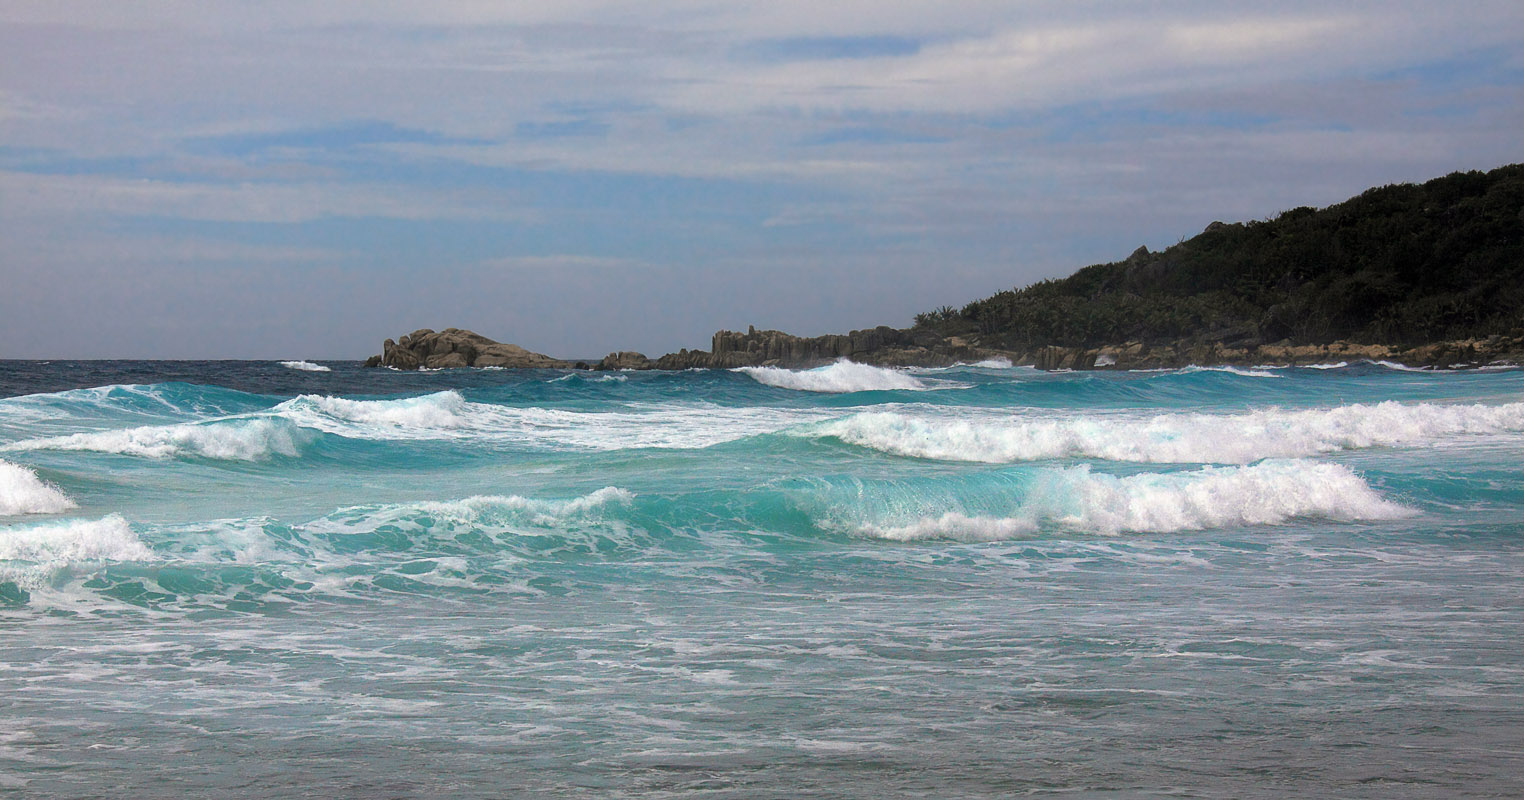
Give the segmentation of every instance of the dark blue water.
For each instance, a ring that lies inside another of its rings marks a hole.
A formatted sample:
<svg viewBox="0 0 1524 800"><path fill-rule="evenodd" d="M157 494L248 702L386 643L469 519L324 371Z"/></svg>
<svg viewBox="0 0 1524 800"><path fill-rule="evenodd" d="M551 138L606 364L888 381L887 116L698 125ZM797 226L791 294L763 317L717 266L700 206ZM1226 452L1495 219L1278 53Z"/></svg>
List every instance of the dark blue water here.
<svg viewBox="0 0 1524 800"><path fill-rule="evenodd" d="M403 373L336 362L0 362L0 787L24 796L633 797L1514 797L1524 786L1524 371L1421 372L1366 362L1327 368L1051 374L991 365L901 372L847 364L806 372L771 370L644 373L478 370Z"/></svg>

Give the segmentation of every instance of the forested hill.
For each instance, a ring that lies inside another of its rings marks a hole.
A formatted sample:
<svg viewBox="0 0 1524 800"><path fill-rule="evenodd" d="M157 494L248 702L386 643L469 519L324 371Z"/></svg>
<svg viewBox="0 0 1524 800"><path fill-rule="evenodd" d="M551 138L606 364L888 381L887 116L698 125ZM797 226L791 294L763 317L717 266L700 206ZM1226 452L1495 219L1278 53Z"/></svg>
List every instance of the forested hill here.
<svg viewBox="0 0 1524 800"><path fill-rule="evenodd" d="M1296 207L1271 220L1229 224L1214 222L1201 234L1154 254L1142 247L1125 261L1087 267L1070 276L1000 293L958 309L948 307L916 316L916 327L992 349L1027 350L1043 346L1094 347L1130 341L1149 343L1208 341L1239 349L1271 344L1325 344L1336 340L1400 346L1524 333L1524 165L1512 165L1485 172L1456 173L1424 183L1382 186L1328 208Z"/></svg>

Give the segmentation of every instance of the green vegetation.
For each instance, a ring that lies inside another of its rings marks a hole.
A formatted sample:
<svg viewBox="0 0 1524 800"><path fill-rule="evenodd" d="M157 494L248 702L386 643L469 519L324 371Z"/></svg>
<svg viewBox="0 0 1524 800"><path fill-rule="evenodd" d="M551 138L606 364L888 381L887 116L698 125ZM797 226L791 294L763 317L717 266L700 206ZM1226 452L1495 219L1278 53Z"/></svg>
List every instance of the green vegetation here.
<svg viewBox="0 0 1524 800"><path fill-rule="evenodd" d="M1090 347L1136 340L1155 344L1196 338L1238 347L1272 343L1321 344L1342 340L1373 344L1408 345L1524 332L1524 165L1511 165L1488 172L1456 173L1421 184L1386 185L1325 209L1294 208L1271 220L1234 224L1213 223L1202 234L1155 254L1141 248L1125 261L1086 267L1071 276L997 294L956 310L946 307L916 316L916 326L948 336L964 336L983 346L1016 349L1047 345Z"/></svg>

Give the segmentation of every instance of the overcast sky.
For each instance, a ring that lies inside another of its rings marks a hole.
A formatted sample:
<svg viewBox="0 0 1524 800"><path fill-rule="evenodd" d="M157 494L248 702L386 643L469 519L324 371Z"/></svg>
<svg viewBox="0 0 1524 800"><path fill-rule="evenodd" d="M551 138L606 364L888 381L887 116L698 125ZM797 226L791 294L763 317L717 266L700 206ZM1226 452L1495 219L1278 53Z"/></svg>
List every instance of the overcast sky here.
<svg viewBox="0 0 1524 800"><path fill-rule="evenodd" d="M460 326L557 356L589 357L620 349L707 348L712 330L753 325L809 335L912 320L913 314L1174 243L1213 222L1265 218L1293 206L1335 203L1370 186L1524 161L1524 3L1517 2L937 2L640 0L636 2L81 2L9 0L0 5L0 358L358 358L379 351L380 341L422 327Z"/></svg>

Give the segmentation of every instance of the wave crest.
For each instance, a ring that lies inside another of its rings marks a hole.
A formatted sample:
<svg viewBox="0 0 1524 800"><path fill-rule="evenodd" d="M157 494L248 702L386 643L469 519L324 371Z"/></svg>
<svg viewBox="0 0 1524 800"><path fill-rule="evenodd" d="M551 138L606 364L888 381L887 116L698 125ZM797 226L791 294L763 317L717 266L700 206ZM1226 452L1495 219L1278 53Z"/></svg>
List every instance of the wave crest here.
<svg viewBox="0 0 1524 800"><path fill-rule="evenodd" d="M790 370L774 367L742 367L735 370L746 374L762 384L778 388L813 392L834 393L887 390L923 391L934 387L902 371L842 360L828 366L805 370Z"/></svg>
<svg viewBox="0 0 1524 800"><path fill-rule="evenodd" d="M76 504L61 491L43 481L30 469L0 460L0 516L56 513L75 508Z"/></svg>
<svg viewBox="0 0 1524 800"><path fill-rule="evenodd" d="M826 423L801 432L805 435L834 437L848 443L898 455L954 461L1001 463L1057 458L1085 458L1148 463L1246 463L1265 458L1299 457L1344 450L1426 443L1448 435L1524 432L1524 403L1493 405L1404 404L1388 401L1373 405L1352 405L1324 409L1290 410L1273 409L1242 414L1166 414L1147 418L1107 418L1090 416L1056 419L987 418L971 419L924 418L895 412L867 412Z"/></svg>
<svg viewBox="0 0 1524 800"><path fill-rule="evenodd" d="M284 361L278 362L280 366L300 371L323 372L332 372L330 367L303 360L296 360L294 361Z"/></svg>
<svg viewBox="0 0 1524 800"><path fill-rule="evenodd" d="M1122 477L1093 473L1088 466L1049 471L1039 478L1017 508L1007 516L970 516L958 510L902 522L867 521L848 527L863 535L897 541L932 539L990 541L1010 538L1048 528L1106 535L1125 533L1164 533L1236 526L1282 524L1294 519L1324 519L1338 521L1392 520L1413 515L1414 510L1383 498L1358 475L1341 465L1287 459L1243 467L1209 467L1185 473L1145 474Z"/></svg>
<svg viewBox="0 0 1524 800"><path fill-rule="evenodd" d="M260 461L275 455L298 456L305 436L288 423L278 420L254 418L158 426L149 426L76 434L17 442L0 449L15 451L44 450L100 452L153 458L198 457L221 460Z"/></svg>
<svg viewBox="0 0 1524 800"><path fill-rule="evenodd" d="M13 581L27 588L36 588L52 573L64 567L76 564L150 560L154 556L121 516L113 514L98 520L69 520L24 527L0 528L0 580Z"/></svg>

